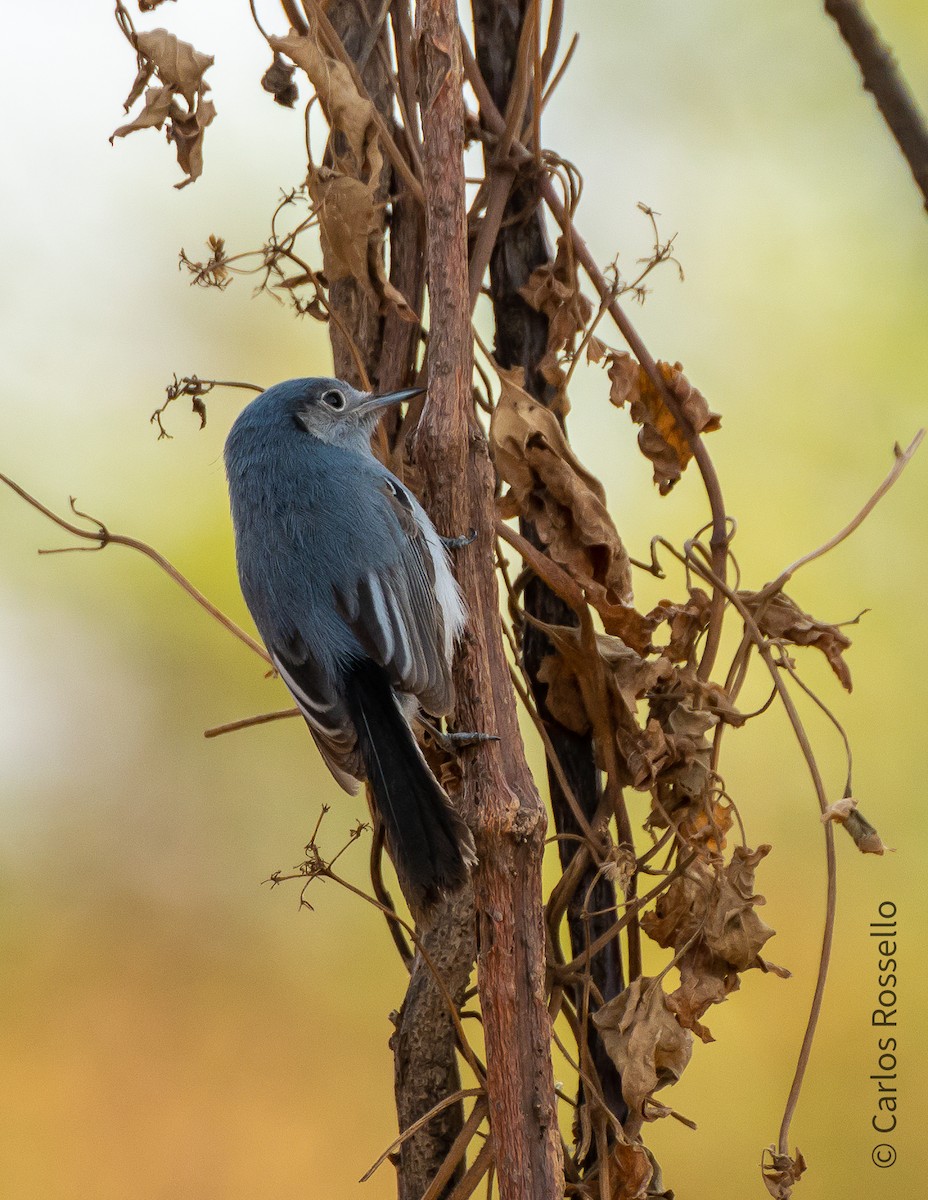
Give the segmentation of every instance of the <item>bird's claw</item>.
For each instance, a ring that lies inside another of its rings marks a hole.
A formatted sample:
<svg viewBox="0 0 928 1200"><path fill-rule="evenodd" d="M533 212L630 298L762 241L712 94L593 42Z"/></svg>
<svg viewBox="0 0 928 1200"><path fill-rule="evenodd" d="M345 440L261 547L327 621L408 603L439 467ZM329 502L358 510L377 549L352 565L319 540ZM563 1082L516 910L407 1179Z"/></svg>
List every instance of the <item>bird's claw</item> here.
<svg viewBox="0 0 928 1200"><path fill-rule="evenodd" d="M419 714L417 721L440 749L450 756L456 757L461 750L489 741L500 741L498 735L479 732L461 731L455 732L442 730Z"/></svg>
<svg viewBox="0 0 928 1200"><path fill-rule="evenodd" d="M499 735L473 731L443 731L440 736L444 748L450 753L455 754L460 750L491 741L500 741Z"/></svg>
<svg viewBox="0 0 928 1200"><path fill-rule="evenodd" d="M451 550L459 549L472 543L477 537L476 529L472 529L466 534L453 537L439 537L446 549Z"/></svg>

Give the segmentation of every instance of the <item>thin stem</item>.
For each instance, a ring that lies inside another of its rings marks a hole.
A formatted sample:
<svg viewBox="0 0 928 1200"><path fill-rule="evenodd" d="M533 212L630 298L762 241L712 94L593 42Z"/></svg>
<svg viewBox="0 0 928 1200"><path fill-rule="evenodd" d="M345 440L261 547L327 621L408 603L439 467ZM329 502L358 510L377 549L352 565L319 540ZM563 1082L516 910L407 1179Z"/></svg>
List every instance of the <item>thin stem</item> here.
<svg viewBox="0 0 928 1200"><path fill-rule="evenodd" d="M210 601L163 556L151 546L134 538L111 533L103 523L94 518L90 518L99 528L95 531L87 530L73 524L52 511L7 476L0 472L0 480L29 504L57 525L77 537L97 543L92 549L101 549L110 544L121 545L138 551L156 564L198 604L229 632L247 646L267 663L273 665L270 657L264 647L237 625Z"/></svg>

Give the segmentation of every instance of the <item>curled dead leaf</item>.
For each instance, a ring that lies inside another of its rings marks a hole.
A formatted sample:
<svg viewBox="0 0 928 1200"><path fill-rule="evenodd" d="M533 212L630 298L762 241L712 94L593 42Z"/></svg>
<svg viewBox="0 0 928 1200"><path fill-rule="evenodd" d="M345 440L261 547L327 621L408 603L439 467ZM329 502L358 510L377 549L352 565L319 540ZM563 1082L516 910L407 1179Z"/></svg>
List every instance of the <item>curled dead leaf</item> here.
<svg viewBox="0 0 928 1200"><path fill-rule="evenodd" d="M661 652L673 662L686 662L692 659L698 638L708 625L711 603L709 595L700 587L690 587L687 601L681 604L667 599L661 600L649 616L668 624L670 636L667 644Z"/></svg>
<svg viewBox="0 0 928 1200"><path fill-rule="evenodd" d="M621 1140L616 1142L611 1151L612 1163L610 1178L612 1185L608 1200L645 1200L654 1194L649 1187L654 1174L654 1167L644 1147L639 1143Z"/></svg>
<svg viewBox="0 0 928 1200"><path fill-rule="evenodd" d="M689 1062L692 1051L692 1035L681 1028L669 1006L659 980L648 977L638 977L618 996L601 1007L592 1017L601 1034L606 1050L621 1074L623 1095L630 1109L641 1115L646 1101L660 1088L677 1082Z"/></svg>
<svg viewBox="0 0 928 1200"><path fill-rule="evenodd" d="M605 715L610 728L615 730L621 753L634 745L640 733L635 717L638 701L662 679L666 679L672 668L664 659L647 660L617 637L601 634L595 638L598 661L592 661L578 629L574 627L549 625L530 617L535 625L546 633L555 652L545 657L539 672L539 680L547 684L546 707L560 723L580 734L588 733L594 726L597 715ZM599 691L597 681L599 670L603 673L609 701L609 714L597 714Z"/></svg>
<svg viewBox="0 0 928 1200"><path fill-rule="evenodd" d="M630 565L626 551L606 507L604 490L598 480L585 469L573 453L554 414L524 391L522 371L497 369L503 390L491 422L490 441L498 473L512 489L512 498L521 516L533 523L550 557L586 589L590 601L599 609L627 605L631 594Z"/></svg>
<svg viewBox="0 0 928 1200"><path fill-rule="evenodd" d="M654 480L663 496L672 489L693 455L686 431L680 428L667 406L662 393L655 385L646 371L626 352L613 352L605 357L610 385L610 401L618 407L628 405L631 419L641 426L638 438L639 447L654 467ZM684 417L696 434L712 432L721 427L721 417L710 410L704 397L684 376L681 363L658 362L657 367L665 384L677 401Z"/></svg>
<svg viewBox="0 0 928 1200"><path fill-rule="evenodd" d="M844 652L851 646L851 639L836 625L819 621L801 610L795 602L782 591L766 597L763 592L740 591L738 595L755 620L761 633L768 638L799 646L813 646L824 654L843 687L850 693L852 689L851 673L843 657Z"/></svg>
<svg viewBox="0 0 928 1200"><path fill-rule="evenodd" d="M756 865L770 852L770 845L761 845L755 851L741 846L735 847L730 861L723 871L717 872L705 861L698 859L676 878L658 899L653 910L642 915L641 924L646 933L661 946L680 950L698 935L712 955L740 972L752 968L771 969L759 957L761 949L775 931L758 917L756 907L765 903L764 898L753 891Z"/></svg>
<svg viewBox="0 0 928 1200"><path fill-rule="evenodd" d="M276 103L292 109L299 97L298 87L293 79L294 65L285 63L279 52L275 52L273 58L271 66L266 70L261 80L261 85L264 90L271 93Z"/></svg>
<svg viewBox="0 0 928 1200"><path fill-rule="evenodd" d="M705 943L700 941L684 951L678 963L681 982L679 987L668 996L668 1004L682 1027L690 1030L705 1043L714 1041L713 1035L700 1019L712 1005L721 1003L740 986L740 976L733 966L714 955Z"/></svg>
<svg viewBox="0 0 928 1200"><path fill-rule="evenodd" d="M853 839L858 849L862 853L881 855L887 852L894 852L893 848L886 846L875 827L869 822L857 808L849 812L844 823L844 828Z"/></svg>
<svg viewBox="0 0 928 1200"><path fill-rule="evenodd" d="M758 965L759 951L775 931L761 920L756 911L756 907L765 903L764 897L753 893L756 866L770 851L770 845L761 845L754 851L742 846L736 846L722 878L715 902L710 904L704 931L707 944L714 953L740 971Z"/></svg>
<svg viewBox="0 0 928 1200"><path fill-rule="evenodd" d="M846 823L849 817L857 808L857 801L850 796L846 796L827 807L821 817L822 824L831 821L841 824Z"/></svg>

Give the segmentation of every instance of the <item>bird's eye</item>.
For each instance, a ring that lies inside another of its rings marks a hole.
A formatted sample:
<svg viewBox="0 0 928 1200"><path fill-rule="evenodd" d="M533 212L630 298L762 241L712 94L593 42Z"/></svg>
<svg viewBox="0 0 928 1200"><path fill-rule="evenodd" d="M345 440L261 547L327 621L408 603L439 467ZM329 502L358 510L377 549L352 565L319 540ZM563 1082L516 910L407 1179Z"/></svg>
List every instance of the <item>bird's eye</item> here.
<svg viewBox="0 0 928 1200"><path fill-rule="evenodd" d="M334 410L339 411L345 408L346 403L346 399L343 393L335 389L332 389L325 392L321 398L322 402Z"/></svg>

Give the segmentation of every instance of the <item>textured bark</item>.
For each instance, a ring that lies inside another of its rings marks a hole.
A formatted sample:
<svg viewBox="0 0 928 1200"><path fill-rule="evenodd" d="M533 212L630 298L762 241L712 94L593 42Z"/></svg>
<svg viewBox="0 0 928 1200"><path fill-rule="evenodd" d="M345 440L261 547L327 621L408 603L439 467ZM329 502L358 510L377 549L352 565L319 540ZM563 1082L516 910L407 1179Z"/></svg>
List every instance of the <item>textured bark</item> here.
<svg viewBox="0 0 928 1200"><path fill-rule="evenodd" d="M550 404L554 391L537 369L547 347L548 318L530 307L518 293L535 268L552 260L543 225L536 178L530 165L523 167L510 196L490 262L490 289L496 325L495 357L503 368L522 367L527 391L541 403ZM546 634L529 624L523 634L523 656L535 701L565 775L586 818L592 818L599 804L599 782L591 736L579 736L553 719L546 706L547 686L537 678L542 662L553 651ZM498 110L506 112L528 0L473 0L477 61ZM595 869L592 864L579 881L566 915L574 957L614 923L616 898L613 883L601 877L594 883ZM591 1019L587 1023L588 1046L610 1109L623 1121L627 1114L618 1074ZM575 613L536 577L527 584L524 596L526 612L547 624L576 626ZM614 938L591 962L591 978L607 1002L624 988L619 941ZM557 833L575 835L582 833L555 773L548 767L548 782ZM579 845L572 837L559 842L560 863L566 869ZM540 544L532 524L521 522L522 533L534 544ZM584 901L595 916L585 919L582 912ZM579 1007L580 987L575 992Z"/></svg>
<svg viewBox="0 0 928 1200"><path fill-rule="evenodd" d="M445 998L421 955L416 955L404 1004L396 1019L396 1031L391 1041L395 1059L395 1097L400 1130L407 1129L445 1097L461 1088L455 1050L455 1033ZM438 914L434 926L423 934L424 947L457 1006L461 1006L475 956L472 892L468 889ZM398 1169L398 1200L419 1200L443 1162L463 1124L463 1103L449 1106L400 1146ZM464 1171L459 1166L442 1195L449 1192Z"/></svg>
<svg viewBox="0 0 928 1200"><path fill-rule="evenodd" d="M429 396L411 449L424 479L427 506L440 531L447 534L474 528L477 540L458 554L458 576L468 602L469 622L455 661L457 696L453 718L457 728L497 733L501 741L482 743L464 754L461 798L466 815L473 825L479 860L474 879L478 937L478 974L487 1056L487 1094L497 1176L503 1200L555 1200L563 1195L563 1175L550 1052L550 1024L545 1003L541 866L546 817L526 764L501 636L493 558L493 472L484 435L473 418L471 392L472 361L463 162L464 110L455 0L419 0L416 29L423 130L423 164L427 211L430 336L428 363Z"/></svg>

